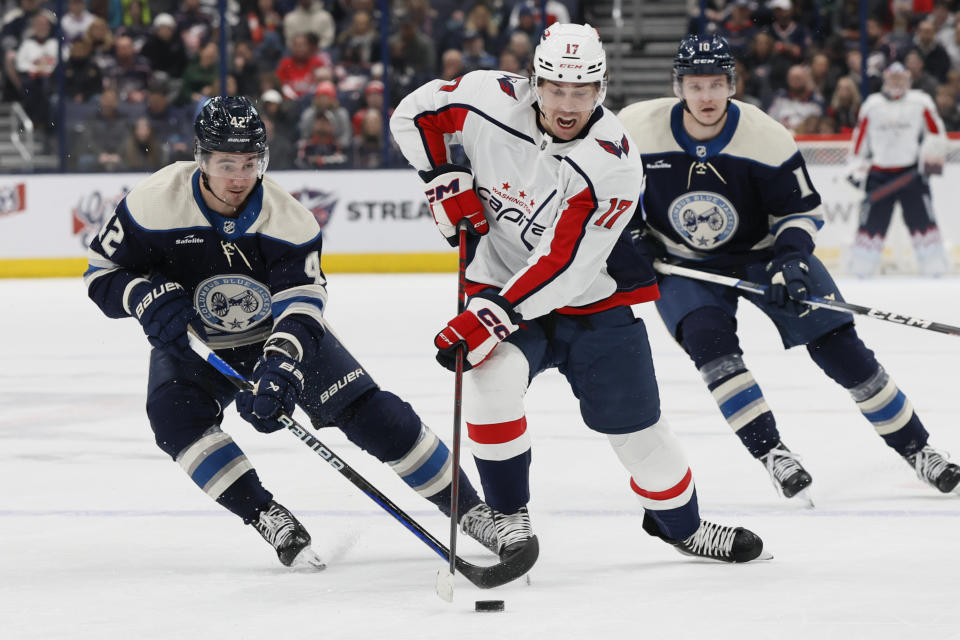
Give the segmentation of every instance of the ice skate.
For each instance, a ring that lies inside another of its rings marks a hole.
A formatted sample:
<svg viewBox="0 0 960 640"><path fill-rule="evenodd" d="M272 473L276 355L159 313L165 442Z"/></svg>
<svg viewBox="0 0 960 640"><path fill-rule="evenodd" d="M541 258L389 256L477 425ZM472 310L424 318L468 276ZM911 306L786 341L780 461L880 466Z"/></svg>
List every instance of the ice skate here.
<svg viewBox="0 0 960 640"><path fill-rule="evenodd" d="M921 480L935 487L942 493L958 492L958 484L960 484L960 466L947 461L948 456L927 445L917 452L904 458L915 470Z"/></svg>
<svg viewBox="0 0 960 640"><path fill-rule="evenodd" d="M764 465L776 489L786 498L797 496L807 502L812 507L813 503L806 488L810 486L813 479L800 463L798 455L790 450L781 442L759 459Z"/></svg>
<svg viewBox="0 0 960 640"><path fill-rule="evenodd" d="M521 507L518 511L512 514L504 514L491 508L493 516L498 543L497 552L503 562L513 555L521 552L527 544L535 540L535 536L533 536L527 507Z"/></svg>
<svg viewBox="0 0 960 640"><path fill-rule="evenodd" d="M493 513L489 506L482 502L462 514L459 521L460 531L464 534L475 540L495 554L498 550L498 543L497 532L494 522Z"/></svg>
<svg viewBox="0 0 960 640"><path fill-rule="evenodd" d="M276 551L279 559L284 566L301 568L324 569L325 565L318 555L310 548L311 537L301 523L295 518L291 512L277 502L271 500L260 513L258 520L251 524L260 534Z"/></svg>
<svg viewBox="0 0 960 640"><path fill-rule="evenodd" d="M743 563L758 559L771 559L772 555L763 551L763 542L756 534L744 528L719 525L702 519L700 525L692 535L681 541L670 541L682 554L733 563Z"/></svg>

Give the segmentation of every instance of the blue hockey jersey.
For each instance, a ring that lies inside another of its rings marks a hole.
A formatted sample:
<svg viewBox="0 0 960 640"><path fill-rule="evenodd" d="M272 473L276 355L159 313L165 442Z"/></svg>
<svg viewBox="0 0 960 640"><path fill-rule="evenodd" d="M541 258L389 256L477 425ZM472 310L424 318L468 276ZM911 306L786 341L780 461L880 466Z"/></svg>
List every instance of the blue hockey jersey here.
<svg viewBox="0 0 960 640"><path fill-rule="evenodd" d="M320 268L321 232L316 219L279 185L267 177L254 191L243 211L235 219L222 216L205 205L200 192L199 171L195 162L177 162L159 171L140 183L121 201L90 246L88 254L89 267L84 276L89 295L108 317L131 316L130 294L135 285L158 276L181 284L191 296L214 349L255 344L274 334L295 342L304 358L312 355L323 332L322 313L326 301L325 278Z"/></svg>

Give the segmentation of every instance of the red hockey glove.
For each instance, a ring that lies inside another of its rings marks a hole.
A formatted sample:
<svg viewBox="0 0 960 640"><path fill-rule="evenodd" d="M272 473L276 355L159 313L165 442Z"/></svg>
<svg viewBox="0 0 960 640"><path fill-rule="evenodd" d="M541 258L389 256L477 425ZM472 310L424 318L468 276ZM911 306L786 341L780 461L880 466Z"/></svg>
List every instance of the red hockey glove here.
<svg viewBox="0 0 960 640"><path fill-rule="evenodd" d="M507 300L498 295L480 295L471 298L465 311L453 318L435 338L435 345L438 350L437 359L440 364L451 371L456 370L456 350L463 344L466 350L464 370L468 370L484 361L499 343L519 328L518 323L521 318L511 309Z"/></svg>
<svg viewBox="0 0 960 640"><path fill-rule="evenodd" d="M440 231L452 246L457 246L457 224L465 218L470 225L467 229L481 236L488 232L489 226L483 212L483 206L473 188L474 184L472 173L465 167L452 164L444 164L430 171L420 171L419 174L426 184L425 193L436 223Z"/></svg>

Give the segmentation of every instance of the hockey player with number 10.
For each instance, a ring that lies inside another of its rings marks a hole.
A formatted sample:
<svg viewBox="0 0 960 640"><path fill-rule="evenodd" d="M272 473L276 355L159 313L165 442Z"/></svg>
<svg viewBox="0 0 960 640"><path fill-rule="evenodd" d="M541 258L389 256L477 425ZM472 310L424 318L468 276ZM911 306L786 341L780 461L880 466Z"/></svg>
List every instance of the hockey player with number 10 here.
<svg viewBox="0 0 960 640"><path fill-rule="evenodd" d="M597 31L588 25L554 24L545 33L535 52L532 79L497 71L473 71L451 82L433 81L412 92L397 107L390 125L401 150L426 183L426 194L441 233L456 244L458 223L466 219L475 234L468 240L467 307L436 336L439 362L453 370L457 348L465 348L464 409L468 433L487 502L493 510L502 559L536 544L528 511L531 444L523 402L530 380L546 369L559 368L580 402L581 416L590 428L606 436L631 477L630 485L645 509L644 529L690 555L743 563L761 555L762 541L750 531L700 520L694 483L682 448L660 413L659 396L645 328L629 305L657 298L655 276L623 232L636 206L643 172L634 145L613 113L601 107L607 86L605 56ZM449 163L449 143L461 142L473 169Z"/></svg>
<svg viewBox="0 0 960 640"><path fill-rule="evenodd" d="M195 120L195 162L176 162L139 183L119 204L89 249L89 268L84 276L89 295L109 318L137 317L151 345L146 411L157 443L206 494L254 528L274 547L282 564L322 566L304 526L263 487L253 466L230 436L220 429L225 409L235 398L241 415L260 432L280 431L279 412L291 414L298 403L318 428L336 424L351 442L387 464L412 488L449 515L452 461L449 450L402 399L380 388L338 339L322 315L327 302L326 280L320 268L321 234L316 218L275 182L264 176L269 157L263 121L247 97L208 99ZM496 542L489 510L463 474L458 508L463 531L492 550ZM255 392L240 391L188 347L187 328L203 336L218 355L255 384Z"/></svg>
<svg viewBox="0 0 960 640"><path fill-rule="evenodd" d="M796 142L784 127L756 107L731 99L735 89L734 62L727 43L721 36L701 37L692 34L681 41L674 63L674 98L655 99L630 105L618 114L637 144L648 174L643 199L644 217L635 216L636 230L646 229L638 241L647 252L675 264L766 284L766 295L761 297L729 287L673 275L662 277L657 309L668 329L693 361L727 421L749 452L764 464L776 488L789 498L802 492L813 480L796 455L782 443L775 421L757 382L744 363L735 316L740 299L750 301L775 324L785 348L804 345L814 362L832 379L844 387L880 437L914 468L920 479L947 494L960 484L960 468L928 444L928 434L908 399L857 335L852 315L801 304L809 295L843 300L829 272L813 253L815 232L823 225L820 197L811 182Z"/></svg>

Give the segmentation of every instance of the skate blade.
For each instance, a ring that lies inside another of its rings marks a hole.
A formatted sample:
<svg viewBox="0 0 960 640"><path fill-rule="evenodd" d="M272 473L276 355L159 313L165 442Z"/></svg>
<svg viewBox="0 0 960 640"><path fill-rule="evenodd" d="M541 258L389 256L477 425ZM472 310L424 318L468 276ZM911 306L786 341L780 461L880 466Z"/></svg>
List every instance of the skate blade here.
<svg viewBox="0 0 960 640"><path fill-rule="evenodd" d="M436 592L439 597L447 602L453 603L454 585L454 576L450 572L448 566L437 570L436 585Z"/></svg>
<svg viewBox="0 0 960 640"><path fill-rule="evenodd" d="M816 506L808 488L805 488L793 497L806 506L806 508L812 509Z"/></svg>
<svg viewBox="0 0 960 640"><path fill-rule="evenodd" d="M311 547L307 546L296 556L290 566L292 569L300 571L309 571L314 572L324 570L327 566L319 556Z"/></svg>
<svg viewBox="0 0 960 640"><path fill-rule="evenodd" d="M774 555L765 548L764 548L758 556L758 557L749 562L764 561L768 561L773 559Z"/></svg>

